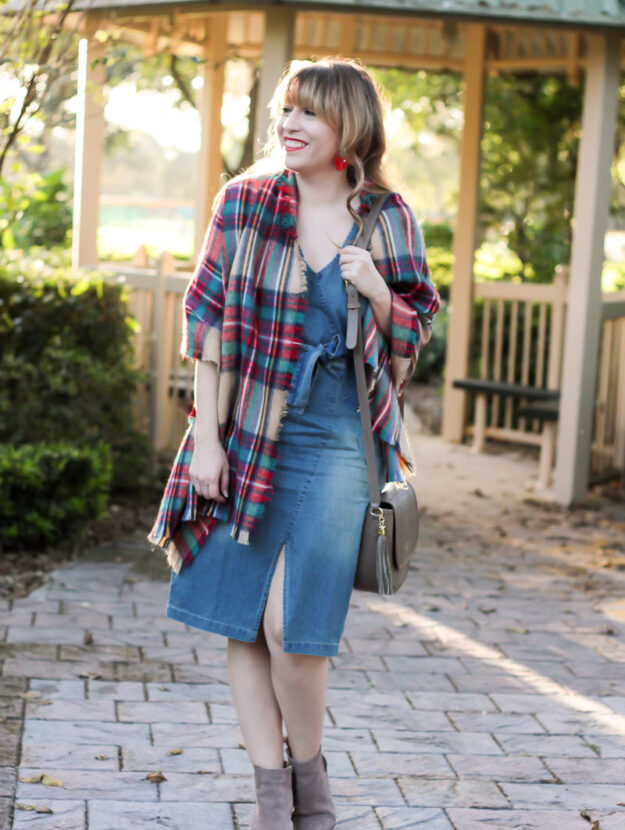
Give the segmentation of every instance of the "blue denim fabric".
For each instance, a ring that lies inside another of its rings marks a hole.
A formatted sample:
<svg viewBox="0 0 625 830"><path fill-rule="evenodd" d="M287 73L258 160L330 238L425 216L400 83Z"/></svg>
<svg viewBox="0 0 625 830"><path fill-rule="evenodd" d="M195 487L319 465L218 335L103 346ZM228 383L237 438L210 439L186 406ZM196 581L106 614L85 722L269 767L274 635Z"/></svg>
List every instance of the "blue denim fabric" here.
<svg viewBox="0 0 625 830"><path fill-rule="evenodd" d="M287 401L288 409L281 429L272 495L261 523L247 546L233 541L228 524L218 522L192 563L171 576L167 616L193 626L247 642L255 642L279 552L285 546L285 576L283 596L283 650L287 652L330 656L337 655L349 605L364 514L369 501L366 466L352 357L345 349L346 299L337 256L319 272L308 269L309 306L304 329L303 346ZM383 483L383 460L378 451L378 476Z"/></svg>

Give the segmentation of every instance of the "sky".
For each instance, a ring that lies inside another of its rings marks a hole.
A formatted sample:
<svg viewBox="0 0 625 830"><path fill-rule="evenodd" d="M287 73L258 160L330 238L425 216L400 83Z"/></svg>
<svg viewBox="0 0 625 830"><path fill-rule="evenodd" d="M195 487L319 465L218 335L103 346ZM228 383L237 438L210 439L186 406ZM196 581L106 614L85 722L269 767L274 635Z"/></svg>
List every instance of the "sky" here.
<svg viewBox="0 0 625 830"><path fill-rule="evenodd" d="M122 83L109 90L105 107L105 119L110 123L124 129L135 129L150 133L163 149L174 149L192 153L200 150L200 122L197 110L185 103L180 106L174 106L180 95L174 90L166 92L143 90L138 92L133 83ZM224 95L222 110L222 123L236 134L239 129L247 129L245 118L249 105L249 98L244 95L236 98L226 91Z"/></svg>
<svg viewBox="0 0 625 830"><path fill-rule="evenodd" d="M106 90L105 103L105 118L108 123L127 130L138 130L151 134L163 149L173 149L190 153L198 152L200 148L200 123L198 111L185 103L180 106L175 105L180 95L174 90L165 91L137 90L132 82L124 82ZM249 98L244 95L236 98L226 91L222 111L222 121L235 135L242 129L247 129L245 118L249 105ZM18 80L0 72L0 99L14 98L16 108L20 105L22 91ZM35 136L41 131L39 120L31 119L26 130ZM70 112L75 112L77 100L73 97L64 103Z"/></svg>
<svg viewBox="0 0 625 830"><path fill-rule="evenodd" d="M105 108L105 121L124 129L133 129L150 133L164 149L174 148L185 152L194 153L200 150L200 124L198 112L187 104L175 108L174 103L179 97L176 92L137 91L132 83L123 83L118 85L110 90Z"/></svg>

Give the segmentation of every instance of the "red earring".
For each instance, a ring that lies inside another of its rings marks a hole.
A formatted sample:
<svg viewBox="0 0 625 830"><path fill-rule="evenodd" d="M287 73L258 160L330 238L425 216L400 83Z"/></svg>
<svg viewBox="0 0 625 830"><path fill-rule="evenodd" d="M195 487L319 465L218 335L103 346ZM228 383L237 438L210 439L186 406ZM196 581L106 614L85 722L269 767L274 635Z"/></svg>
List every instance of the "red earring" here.
<svg viewBox="0 0 625 830"><path fill-rule="evenodd" d="M334 165L337 171L341 171L347 168L349 164L348 160L343 157L339 155L336 155L333 160Z"/></svg>

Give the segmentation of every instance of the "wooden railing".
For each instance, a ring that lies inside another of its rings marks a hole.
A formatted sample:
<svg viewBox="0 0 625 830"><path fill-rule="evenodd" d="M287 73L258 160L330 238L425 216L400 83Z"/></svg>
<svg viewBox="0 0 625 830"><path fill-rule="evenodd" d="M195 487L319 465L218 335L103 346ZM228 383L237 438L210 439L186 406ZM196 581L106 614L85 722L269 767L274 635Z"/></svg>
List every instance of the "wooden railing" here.
<svg viewBox="0 0 625 830"><path fill-rule="evenodd" d="M153 449L158 453L164 451L170 453L178 447L186 426L189 408L192 398L194 369L192 361L181 361L179 354L182 320L182 298L190 276L189 272L176 273L173 257L167 253L161 256L157 266L140 268L123 266L106 267L129 288L129 311L138 323L134 344L137 366L146 374L146 382L136 400L136 413L149 434Z"/></svg>
<svg viewBox="0 0 625 830"><path fill-rule="evenodd" d="M559 389L567 295L566 268L557 269L553 284L521 284L500 282L476 283L474 292L476 313L472 346L472 366L470 374L479 378L551 389ZM474 434L477 429L480 437L539 446L543 441L540 423L517 417L520 400L493 395L487 400L485 396L479 396L467 432Z"/></svg>
<svg viewBox="0 0 625 830"><path fill-rule="evenodd" d="M595 414L590 464L591 479L596 481L611 475L618 470L625 483L625 291L603 295L602 318Z"/></svg>
<svg viewBox="0 0 625 830"><path fill-rule="evenodd" d="M556 390L560 387L567 300L567 268L558 267L552 284L476 283L474 295L476 299L472 351L471 376ZM625 292L603 295L601 339L598 367L591 461L591 480L596 481L619 472L625 478ZM557 424L521 418L517 413L520 403L519 398L477 395L465 430L476 437L475 445L479 448L485 438L538 446L542 448L541 458L550 466L555 450ZM540 481L547 482L549 470L541 468Z"/></svg>

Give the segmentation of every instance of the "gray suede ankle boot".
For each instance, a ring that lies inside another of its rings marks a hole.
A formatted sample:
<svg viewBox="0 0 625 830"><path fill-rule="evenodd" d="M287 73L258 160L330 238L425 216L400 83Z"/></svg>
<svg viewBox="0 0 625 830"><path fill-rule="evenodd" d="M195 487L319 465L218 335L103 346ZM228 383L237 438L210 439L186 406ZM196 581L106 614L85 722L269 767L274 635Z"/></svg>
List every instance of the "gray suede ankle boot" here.
<svg viewBox="0 0 625 830"><path fill-rule="evenodd" d="M293 769L293 789L294 803L293 824L294 830L333 830L336 825L336 814L327 773L327 762L320 749L318 753L311 760L304 762L298 762L293 759L289 750L289 760Z"/></svg>
<svg viewBox="0 0 625 830"><path fill-rule="evenodd" d="M293 808L292 777L292 767L288 766L278 769L271 769L254 766L254 774L256 794L256 800L251 819L250 830L293 830L291 816Z"/></svg>

